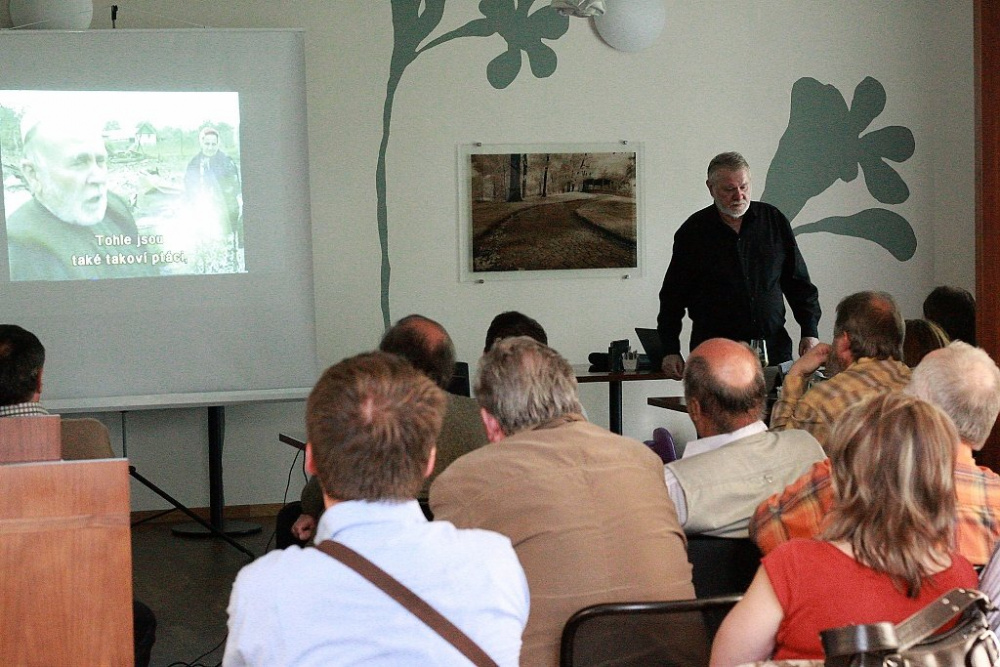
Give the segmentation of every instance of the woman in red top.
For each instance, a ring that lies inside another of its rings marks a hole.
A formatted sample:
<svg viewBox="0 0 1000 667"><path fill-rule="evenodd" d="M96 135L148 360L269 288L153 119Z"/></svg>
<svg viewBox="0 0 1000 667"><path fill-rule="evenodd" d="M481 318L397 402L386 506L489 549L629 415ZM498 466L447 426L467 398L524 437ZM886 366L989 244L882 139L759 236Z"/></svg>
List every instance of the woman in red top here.
<svg viewBox="0 0 1000 667"><path fill-rule="evenodd" d="M712 647L711 666L721 667L768 659L823 659L820 632L828 628L885 621L897 623L954 587L976 588L977 576L969 561L950 549L955 515L954 456L960 440L950 419L935 407L912 396L897 393L878 396L847 411L837 423L827 444L837 501L818 540L792 540L768 554L746 594L724 621Z"/></svg>

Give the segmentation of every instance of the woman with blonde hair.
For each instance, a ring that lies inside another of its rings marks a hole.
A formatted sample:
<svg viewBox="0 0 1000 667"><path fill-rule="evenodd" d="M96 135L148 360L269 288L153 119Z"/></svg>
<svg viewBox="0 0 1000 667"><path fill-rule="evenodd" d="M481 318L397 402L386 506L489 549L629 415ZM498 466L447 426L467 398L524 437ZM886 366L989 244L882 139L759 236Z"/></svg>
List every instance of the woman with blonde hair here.
<svg viewBox="0 0 1000 667"><path fill-rule="evenodd" d="M776 548L764 560L748 591L723 622L712 648L711 665L722 667L769 659L823 659L820 632L828 628L885 621L897 623L954 587L976 588L977 576L971 564L951 548L955 519L954 458L959 439L952 421L936 407L910 395L894 393L878 396L847 411L836 424L827 445L837 501L825 524L824 532L815 540L795 539Z"/></svg>

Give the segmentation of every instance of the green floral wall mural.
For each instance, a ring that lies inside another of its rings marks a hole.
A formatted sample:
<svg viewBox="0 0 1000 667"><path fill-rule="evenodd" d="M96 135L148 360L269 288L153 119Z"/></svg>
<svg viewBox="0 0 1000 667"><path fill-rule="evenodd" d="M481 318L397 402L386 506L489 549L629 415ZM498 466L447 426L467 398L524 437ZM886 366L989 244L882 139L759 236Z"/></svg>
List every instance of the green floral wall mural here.
<svg viewBox="0 0 1000 667"><path fill-rule="evenodd" d="M881 83L869 76L855 88L850 107L838 88L805 76L792 85L789 121L767 173L766 187L761 199L778 207L793 222L809 200L834 186L837 181L852 182L862 171L869 194L880 204L893 205L907 201L910 189L889 162L902 163L914 155L914 134L906 127L892 125L865 132L886 107L886 91ZM383 110L382 136L376 170L377 221L381 255L381 310L385 327L390 326L390 277L386 164L395 94L406 69L424 52L456 39L501 36L507 48L488 63L485 74L489 84L498 91L509 87L521 72L525 53L531 73L538 78L550 77L557 68L557 55L543 40L557 40L567 32L570 19L547 5L531 12L536 0L481 0L477 7L482 16L430 40L443 18L446 0L392 0L393 48ZM795 227L796 235L823 232L860 238L876 243L902 262L911 259L918 245L911 224L897 212L875 206L850 215L828 217Z"/></svg>
<svg viewBox="0 0 1000 667"><path fill-rule="evenodd" d="M835 87L812 78L801 78L793 84L789 122L769 169L763 200L776 206L792 221L810 199L827 190L838 180L849 182L857 178L859 165L863 172L868 191L879 203L898 204L908 200L909 189L899 174L885 161L902 162L913 156L915 145L912 132L904 126L889 126L862 134L885 108L886 93L882 83L868 76L856 87L850 109L842 95ZM870 208L852 215L829 217L794 228L796 235L824 232L867 239L880 245L902 262L914 256L917 244L911 224L897 213L883 208Z"/></svg>
<svg viewBox="0 0 1000 667"><path fill-rule="evenodd" d="M445 7L445 0L392 0L392 12L394 43L383 111L383 130L376 171L377 221L381 252L381 308L385 327L390 326L389 291L391 274L388 239L388 210L386 196L386 157L390 134L393 100L404 71L422 53L455 39L466 37L488 37L498 34L507 42L507 49L488 64L486 74L488 82L496 89L504 89L512 83L521 71L522 51L527 54L532 74L541 79L555 73L557 62L556 53L541 40L556 40L567 32L569 19L548 6L529 12L535 0L481 0L478 7L483 17L470 21L461 27L446 33L421 46L440 23Z"/></svg>

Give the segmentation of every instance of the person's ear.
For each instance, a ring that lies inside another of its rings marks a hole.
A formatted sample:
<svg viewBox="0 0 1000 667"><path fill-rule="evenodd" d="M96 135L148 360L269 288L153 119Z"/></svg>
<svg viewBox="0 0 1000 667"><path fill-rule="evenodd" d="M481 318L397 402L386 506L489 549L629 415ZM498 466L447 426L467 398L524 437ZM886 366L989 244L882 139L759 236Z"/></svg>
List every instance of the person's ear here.
<svg viewBox="0 0 1000 667"><path fill-rule="evenodd" d="M434 469L436 461L436 446L432 447L429 455L427 464L423 475L425 479L430 477Z"/></svg>
<svg viewBox="0 0 1000 667"><path fill-rule="evenodd" d="M44 368L39 369L37 380L36 389L36 400L41 396L43 385L43 376Z"/></svg>
<svg viewBox="0 0 1000 667"><path fill-rule="evenodd" d="M317 471L311 442L307 442L305 450L305 464L304 462L305 470L311 475L316 477Z"/></svg>
<svg viewBox="0 0 1000 667"><path fill-rule="evenodd" d="M24 159L21 163L21 172L28 186L29 191L33 194L35 194L41 190L41 184L38 175L37 167L32 160Z"/></svg>
<svg viewBox="0 0 1000 667"><path fill-rule="evenodd" d="M486 431L489 442L494 443L507 437L497 419L484 408L480 408L480 415Z"/></svg>

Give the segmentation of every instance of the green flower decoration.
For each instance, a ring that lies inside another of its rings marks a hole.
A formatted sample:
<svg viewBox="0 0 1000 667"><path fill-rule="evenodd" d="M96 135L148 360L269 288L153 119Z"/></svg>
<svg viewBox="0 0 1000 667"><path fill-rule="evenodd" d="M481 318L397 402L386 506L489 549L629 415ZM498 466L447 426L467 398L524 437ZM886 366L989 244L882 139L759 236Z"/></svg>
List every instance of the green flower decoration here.
<svg viewBox="0 0 1000 667"><path fill-rule="evenodd" d="M391 278L391 267L389 253L389 215L386 182L386 163L389 144L393 105L396 92L405 71L421 54L432 48L461 37L488 37L499 33L508 44L507 51L494 59L487 65L487 80L495 89L503 89L510 85L520 72L522 61L521 51L527 52L532 74L541 79L555 73L557 62L556 53L541 41L558 39L568 31L569 19L548 6L529 14L533 0L480 0L479 9L483 16L421 45L439 25L445 11L445 0L391 0L394 42L383 110L383 130L375 176L377 202L376 207L377 225L381 255L381 307L384 324L388 329L391 321L389 297Z"/></svg>
<svg viewBox="0 0 1000 667"><path fill-rule="evenodd" d="M548 6L528 14L535 0L523 0L516 4L514 0L480 0L479 9L485 18L471 21L464 26L448 33L429 43L422 51L457 37L485 37L500 33L509 46L506 51L492 60L487 67L487 79L494 88L503 89L510 85L520 72L522 61L521 51L527 53L532 73L538 78L546 78L555 72L557 65L556 53L549 47L542 43L542 39L554 40L563 36L568 30L569 18Z"/></svg>
<svg viewBox="0 0 1000 667"><path fill-rule="evenodd" d="M494 59L487 65L487 79L495 89L505 89L516 77L520 71L523 51L527 54L532 74L538 78L546 78L556 71L557 61L555 52L540 40L545 39L558 39L568 31L569 19L548 6L532 14L528 13L534 0L524 0L515 8L515 0L481 0L479 8L488 22L508 43L507 51Z"/></svg>
<svg viewBox="0 0 1000 667"><path fill-rule="evenodd" d="M842 95L835 87L807 77L796 81L792 89L789 122L767 174L767 186L761 199L776 206L792 221L810 199L825 191L837 181L851 182L857 177L859 165L864 174L866 187L874 199L883 204L900 204L909 198L909 189L897 171L887 161L902 162L913 156L915 144L912 132L906 127L890 126L861 135L885 109L886 93L881 83L868 76L856 87L850 109ZM821 231L867 239L879 244L901 261L911 258L916 251L916 239L911 226L903 217L886 209L871 208L850 216L830 217L795 229L796 235Z"/></svg>

